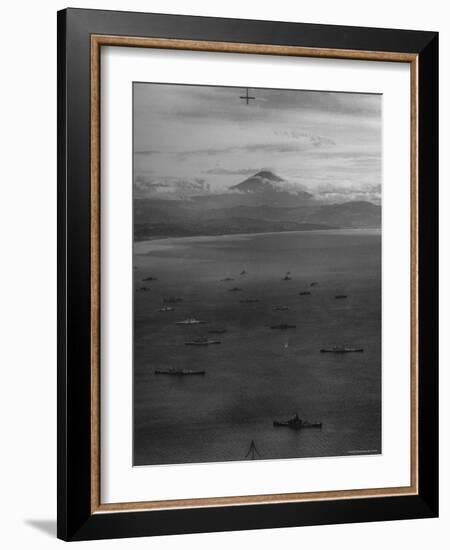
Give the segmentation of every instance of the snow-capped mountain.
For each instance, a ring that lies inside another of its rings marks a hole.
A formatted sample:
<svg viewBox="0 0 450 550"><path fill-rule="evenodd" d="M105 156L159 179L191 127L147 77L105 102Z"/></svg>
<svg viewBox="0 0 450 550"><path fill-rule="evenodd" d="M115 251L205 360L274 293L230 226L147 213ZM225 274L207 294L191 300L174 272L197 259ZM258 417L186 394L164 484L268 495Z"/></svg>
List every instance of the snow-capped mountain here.
<svg viewBox="0 0 450 550"><path fill-rule="evenodd" d="M270 171L266 170L256 173L240 183L229 188L232 191L237 191L243 193L287 193L305 198L310 198L313 196L303 188L297 184L286 181Z"/></svg>

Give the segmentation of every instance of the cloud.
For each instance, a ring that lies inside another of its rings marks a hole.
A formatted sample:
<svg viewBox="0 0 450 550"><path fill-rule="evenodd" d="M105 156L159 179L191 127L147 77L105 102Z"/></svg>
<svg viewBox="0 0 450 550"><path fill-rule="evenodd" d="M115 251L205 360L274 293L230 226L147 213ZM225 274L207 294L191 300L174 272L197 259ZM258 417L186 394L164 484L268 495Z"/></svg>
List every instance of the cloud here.
<svg viewBox="0 0 450 550"><path fill-rule="evenodd" d="M159 154L161 153L161 151L155 150L143 150L141 151L134 151L134 155L140 155L149 156Z"/></svg>
<svg viewBox="0 0 450 550"><path fill-rule="evenodd" d="M150 180L146 178L141 176L137 176L134 182L135 190L140 191L144 191L157 190L161 188L167 188L170 186L162 180Z"/></svg>
<svg viewBox="0 0 450 550"><path fill-rule="evenodd" d="M340 184L342 185L324 184L319 184L315 190L316 197L329 202L341 202L362 200L372 202L379 204L381 201L381 184L368 184L359 186Z"/></svg>
<svg viewBox="0 0 450 550"><path fill-rule="evenodd" d="M250 95L255 98L247 105L241 98L245 93L245 88L233 87L178 85L141 83L134 86L138 116L147 112L157 113L165 119L200 120L204 119L229 121L236 120L266 119L269 113L279 116L284 113L289 115L293 112L322 113L338 116L377 118L381 111L381 95L299 90L249 88Z"/></svg>
<svg viewBox="0 0 450 550"><path fill-rule="evenodd" d="M245 94L245 88L152 84L134 84L134 167L136 178L136 192L161 196L166 193L189 194L203 193L210 187L212 193L224 192L229 186L269 165L271 170L288 180L305 186L315 195L317 186L331 181L335 187L344 186L343 196L363 192L364 187L382 180L382 146L381 132L382 96L366 94L249 88L249 92L256 100L247 105L238 98ZM335 197L340 190L323 188L319 191L323 197ZM345 190L357 186L357 191ZM378 192L369 188L368 194Z"/></svg>
<svg viewBox="0 0 450 550"><path fill-rule="evenodd" d="M344 160L352 162L363 160L367 160L379 161L381 158L381 154L370 154L366 152L352 149L348 151L341 151L313 152L314 158L325 159L337 159Z"/></svg>
<svg viewBox="0 0 450 550"><path fill-rule="evenodd" d="M254 144L244 147L244 149L250 152L282 153L293 153L302 152L311 148L312 145L313 148L336 144L333 140L316 136L308 136L307 139L300 141L290 141L273 143L259 144Z"/></svg>
<svg viewBox="0 0 450 550"><path fill-rule="evenodd" d="M324 137L300 132L293 130L274 130L274 135L286 137L305 144L310 144L317 147L324 145L329 145L333 146L337 144L335 141L329 138Z"/></svg>
<svg viewBox="0 0 450 550"><path fill-rule="evenodd" d="M136 155L149 156L157 154L166 155L175 155L179 157L185 157L194 155L209 156L227 153L240 152L244 151L251 152L284 153L294 153L324 146L334 146L335 142L330 139L312 135L304 134L301 139L280 142L264 143L256 143L240 146L231 146L212 148L205 148L167 151L144 150L135 152Z"/></svg>
<svg viewBox="0 0 450 550"><path fill-rule="evenodd" d="M161 195L167 195L183 197L192 196L210 192L210 185L202 178L172 178L168 177L158 178L148 178L138 175L135 179L134 183L135 195L141 197L152 196L156 194Z"/></svg>
<svg viewBox="0 0 450 550"><path fill-rule="evenodd" d="M207 170L203 173L214 175L243 175L243 176L247 175L251 175L261 170L261 168L256 168L234 169L229 169L218 167Z"/></svg>

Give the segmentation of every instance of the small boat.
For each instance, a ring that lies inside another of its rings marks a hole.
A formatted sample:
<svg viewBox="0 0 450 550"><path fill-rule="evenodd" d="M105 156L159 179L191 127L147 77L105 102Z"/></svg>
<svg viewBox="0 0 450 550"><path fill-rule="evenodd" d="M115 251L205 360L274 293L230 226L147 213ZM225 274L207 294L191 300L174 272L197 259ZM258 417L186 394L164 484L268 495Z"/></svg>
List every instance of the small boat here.
<svg viewBox="0 0 450 550"><path fill-rule="evenodd" d="M173 307L169 307L171 306L164 305L163 307L159 309L159 312L169 312L174 311L175 308Z"/></svg>
<svg viewBox="0 0 450 550"><path fill-rule="evenodd" d="M335 298L336 299L345 299L349 296L341 294L340 295L336 295Z"/></svg>
<svg viewBox="0 0 450 550"><path fill-rule="evenodd" d="M219 344L222 342L218 340L210 340L206 338L202 337L201 337L191 341L185 342L185 345L200 346L206 346L214 344Z"/></svg>
<svg viewBox="0 0 450 550"><path fill-rule="evenodd" d="M149 281L157 281L158 279L154 277L150 276L148 277L147 277L141 280L144 282Z"/></svg>
<svg viewBox="0 0 450 550"><path fill-rule="evenodd" d="M171 297L167 297L163 298L163 303L168 304L178 303L183 301L183 299L181 298L170 296Z"/></svg>
<svg viewBox="0 0 450 550"><path fill-rule="evenodd" d="M291 329L296 329L296 325L293 325L285 323L280 323L280 324L269 327L272 329L278 329L282 330Z"/></svg>
<svg viewBox="0 0 450 550"><path fill-rule="evenodd" d="M221 279L221 282L224 282L233 281L234 279L230 277L225 277L227 278Z"/></svg>
<svg viewBox="0 0 450 550"><path fill-rule="evenodd" d="M138 292L145 292L151 290L148 287L144 286L140 287L135 290Z"/></svg>
<svg viewBox="0 0 450 550"><path fill-rule="evenodd" d="M350 347L338 346L334 346L320 349L321 354L322 353L343 353L360 352L364 352L363 348Z"/></svg>
<svg viewBox="0 0 450 550"><path fill-rule="evenodd" d="M228 290L231 292L243 291L242 290L242 288L236 287L234 287Z"/></svg>
<svg viewBox="0 0 450 550"><path fill-rule="evenodd" d="M282 279L282 280L287 281L291 280L290 273L291 272L286 272L285 276Z"/></svg>
<svg viewBox="0 0 450 550"><path fill-rule="evenodd" d="M227 329L213 329L208 331L209 334L223 334L227 332Z"/></svg>
<svg viewBox="0 0 450 550"><path fill-rule="evenodd" d="M247 274L246 270L242 270L244 271L241 271L240 275L247 275Z"/></svg>
<svg viewBox="0 0 450 550"><path fill-rule="evenodd" d="M174 324L179 325L191 325L206 324L206 321L199 320L194 318L187 318L187 319L180 321L179 321Z"/></svg>
<svg viewBox="0 0 450 550"><path fill-rule="evenodd" d="M284 311L289 310L289 306L272 306L272 310L277 311Z"/></svg>
<svg viewBox="0 0 450 550"><path fill-rule="evenodd" d="M203 370L191 370L179 369L175 369L171 368L173 369L159 369L155 370L155 374L160 375L162 374L167 375L175 376L196 375L205 375L205 371Z"/></svg>
<svg viewBox="0 0 450 550"><path fill-rule="evenodd" d="M250 299L240 300L240 303L254 303L259 302L259 299L254 299L248 298Z"/></svg>
<svg viewBox="0 0 450 550"><path fill-rule="evenodd" d="M319 283L317 282L311 282L310 285L312 287L318 287L319 285Z"/></svg>
<svg viewBox="0 0 450 550"><path fill-rule="evenodd" d="M297 413L291 418L286 420L276 420L272 423L274 427L288 427L292 429L296 429L297 430L305 428L322 428L322 422L311 422L303 420L299 417Z"/></svg>
<svg viewBox="0 0 450 550"><path fill-rule="evenodd" d="M300 294L298 295L302 296L311 295L311 292L309 291L302 291L298 293Z"/></svg>

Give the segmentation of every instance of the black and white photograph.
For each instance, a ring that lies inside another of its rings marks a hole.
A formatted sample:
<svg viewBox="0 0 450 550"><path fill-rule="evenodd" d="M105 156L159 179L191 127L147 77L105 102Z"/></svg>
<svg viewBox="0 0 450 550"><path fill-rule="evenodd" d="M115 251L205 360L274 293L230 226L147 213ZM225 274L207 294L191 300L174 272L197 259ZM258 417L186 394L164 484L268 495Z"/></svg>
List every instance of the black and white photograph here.
<svg viewBox="0 0 450 550"><path fill-rule="evenodd" d="M205 86L134 82L133 87L134 187L133 191L134 369L134 466L146 465L367 455L381 454L381 261L382 95L376 94Z"/></svg>
<svg viewBox="0 0 450 550"><path fill-rule="evenodd" d="M4 50L1 93L2 119L2 317L2 547L8 550L61 550L61 542L83 542L82 550L133 550L178 550L283 549L383 550L394 546L415 550L448 548L450 529L450 429L449 369L450 349L446 342L450 329L450 214L450 131L441 121L450 118L450 72L450 21L445 2L434 0L405 9L404 4L380 0L374 8L357 0L310 2L251 2L78 0L72 8L60 0L38 1L2 4Z"/></svg>

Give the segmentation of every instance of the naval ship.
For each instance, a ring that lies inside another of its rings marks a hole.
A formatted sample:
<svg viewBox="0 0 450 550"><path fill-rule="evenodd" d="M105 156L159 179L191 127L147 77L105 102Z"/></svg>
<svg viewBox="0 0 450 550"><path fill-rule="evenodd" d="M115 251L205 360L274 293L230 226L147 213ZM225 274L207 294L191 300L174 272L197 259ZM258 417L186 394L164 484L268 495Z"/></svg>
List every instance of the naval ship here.
<svg viewBox="0 0 450 550"><path fill-rule="evenodd" d="M288 427L292 429L296 429L297 430L305 428L322 428L322 422L310 422L303 420L299 417L297 413L291 418L286 420L276 420L272 423L274 427Z"/></svg>
<svg viewBox="0 0 450 550"><path fill-rule="evenodd" d="M179 321L174 324L179 325L191 325L206 324L206 321L199 320L194 318L187 318L187 319L180 321Z"/></svg>
<svg viewBox="0 0 450 550"><path fill-rule="evenodd" d="M333 346L331 347L319 349L321 353L343 353L360 352L364 352L363 348L350 347L340 346Z"/></svg>
<svg viewBox="0 0 450 550"><path fill-rule="evenodd" d="M291 329L295 329L297 325L293 325L285 323L280 323L280 324L269 327L272 329L278 329L282 330Z"/></svg>
<svg viewBox="0 0 450 550"><path fill-rule="evenodd" d="M193 339L195 340L185 342L185 345L196 346L206 346L214 344L219 344L222 342L219 340L211 340L207 338L203 337L200 337L200 338Z"/></svg>
<svg viewBox="0 0 450 550"><path fill-rule="evenodd" d="M155 374L158 375L170 375L175 376L196 375L205 375L205 371L203 370L194 370L176 369L172 368L170 369L159 369L155 370Z"/></svg>

